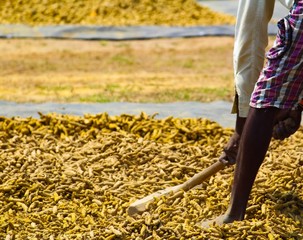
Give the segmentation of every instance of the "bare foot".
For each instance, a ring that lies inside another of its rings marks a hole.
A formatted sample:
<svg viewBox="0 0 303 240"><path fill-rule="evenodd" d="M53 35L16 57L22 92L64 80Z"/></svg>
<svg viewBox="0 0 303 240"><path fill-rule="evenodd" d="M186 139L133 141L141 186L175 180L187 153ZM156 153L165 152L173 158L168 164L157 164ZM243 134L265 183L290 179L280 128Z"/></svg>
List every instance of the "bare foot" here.
<svg viewBox="0 0 303 240"><path fill-rule="evenodd" d="M231 223L234 221L239 220L234 218L233 218L227 215L222 215L215 218L216 219L202 221L196 224L196 225L201 227L204 228L208 228L214 225L216 225L220 226L224 224Z"/></svg>

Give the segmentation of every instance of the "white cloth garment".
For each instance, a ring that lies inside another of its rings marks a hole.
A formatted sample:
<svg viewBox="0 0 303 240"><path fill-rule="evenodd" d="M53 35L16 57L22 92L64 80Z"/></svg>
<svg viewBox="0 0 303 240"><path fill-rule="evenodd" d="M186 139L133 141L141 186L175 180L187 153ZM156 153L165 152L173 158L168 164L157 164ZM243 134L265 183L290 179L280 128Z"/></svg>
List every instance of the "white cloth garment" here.
<svg viewBox="0 0 303 240"><path fill-rule="evenodd" d="M292 0L280 0L278 1L282 3L281 4L285 6L286 8L290 9L292 6L294 1Z"/></svg>

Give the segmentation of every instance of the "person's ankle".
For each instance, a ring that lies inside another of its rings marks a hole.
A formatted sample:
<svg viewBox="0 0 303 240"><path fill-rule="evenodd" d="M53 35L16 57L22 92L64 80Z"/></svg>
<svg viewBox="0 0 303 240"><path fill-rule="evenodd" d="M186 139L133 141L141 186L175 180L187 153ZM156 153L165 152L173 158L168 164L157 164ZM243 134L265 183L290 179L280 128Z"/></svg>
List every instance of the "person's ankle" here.
<svg viewBox="0 0 303 240"><path fill-rule="evenodd" d="M229 210L228 208L224 215L224 223L230 223L234 221L242 221L244 218L245 212L233 211L233 213L230 207Z"/></svg>
<svg viewBox="0 0 303 240"><path fill-rule="evenodd" d="M236 215L224 214L223 224L224 223L231 223L235 221L241 221L245 218L241 215Z"/></svg>

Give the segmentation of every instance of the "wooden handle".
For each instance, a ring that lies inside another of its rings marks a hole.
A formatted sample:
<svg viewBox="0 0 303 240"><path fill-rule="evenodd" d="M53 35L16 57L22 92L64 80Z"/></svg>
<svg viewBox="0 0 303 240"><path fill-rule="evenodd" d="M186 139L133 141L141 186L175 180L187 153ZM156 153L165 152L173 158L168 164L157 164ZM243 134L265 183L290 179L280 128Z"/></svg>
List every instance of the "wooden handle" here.
<svg viewBox="0 0 303 240"><path fill-rule="evenodd" d="M192 188L200 184L208 178L210 177L222 169L227 165L220 161L218 161L216 162L207 168L202 171L203 172L198 173L188 180L182 184L182 189L185 191L187 191Z"/></svg>
<svg viewBox="0 0 303 240"><path fill-rule="evenodd" d="M135 214L138 213L145 211L148 204L148 203L152 202L156 198L167 195L173 193L174 193L180 190L188 191L190 189L200 184L208 178L216 173L227 165L218 160L217 162L213 164L201 172L193 176L193 177L182 184L177 185L172 187L169 187L163 190L160 190L149 195L143 198L136 201L130 205L128 209L128 213L130 216Z"/></svg>
<svg viewBox="0 0 303 240"><path fill-rule="evenodd" d="M182 185L184 184L180 184L172 187L169 187L165 189L157 191L143 198L136 201L129 206L128 210L128 214L131 216L137 213L143 212L146 210L148 203L153 202L155 198L160 198L161 196L165 196L178 191L182 189Z"/></svg>

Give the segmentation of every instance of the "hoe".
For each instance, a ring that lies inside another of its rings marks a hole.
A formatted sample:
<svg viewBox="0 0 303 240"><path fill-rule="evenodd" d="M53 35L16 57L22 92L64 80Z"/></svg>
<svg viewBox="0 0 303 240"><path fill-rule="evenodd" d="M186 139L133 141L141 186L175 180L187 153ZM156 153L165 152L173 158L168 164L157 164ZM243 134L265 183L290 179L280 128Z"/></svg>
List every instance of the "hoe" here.
<svg viewBox="0 0 303 240"><path fill-rule="evenodd" d="M173 194L181 190L186 191L187 191L200 184L207 179L216 173L224 168L224 167L229 164L227 162L223 162L218 160L218 161L213 164L199 173L198 173L188 180L181 184L161 190L160 190L149 195L141 199L137 200L130 205L128 209L128 214L131 216L135 214L144 212L147 208L148 204L152 202L157 198L171 194Z"/></svg>

